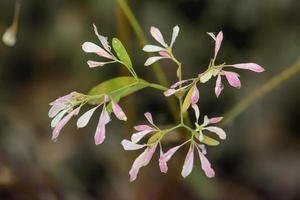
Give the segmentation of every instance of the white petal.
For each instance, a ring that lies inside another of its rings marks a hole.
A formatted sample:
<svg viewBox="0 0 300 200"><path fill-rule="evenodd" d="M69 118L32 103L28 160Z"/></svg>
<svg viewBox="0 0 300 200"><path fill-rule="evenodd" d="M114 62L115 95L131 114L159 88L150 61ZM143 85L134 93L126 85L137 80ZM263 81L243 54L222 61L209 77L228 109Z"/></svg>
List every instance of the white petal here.
<svg viewBox="0 0 300 200"><path fill-rule="evenodd" d="M93 24L95 34L96 34L102 45L109 53L111 50L111 48L107 39L107 37L105 37L99 34L97 28L95 24Z"/></svg>
<svg viewBox="0 0 300 200"><path fill-rule="evenodd" d="M152 119L152 114L149 112L147 112L144 114L146 118L150 124L154 125L153 118Z"/></svg>
<svg viewBox="0 0 300 200"><path fill-rule="evenodd" d="M142 144L137 144L131 141L127 140L122 140L122 141L121 143L125 151L126 150L135 150L140 149L146 146L145 144L141 145Z"/></svg>
<svg viewBox="0 0 300 200"><path fill-rule="evenodd" d="M212 126L208 127L205 127L204 129L215 133L220 137L218 138L225 140L226 138L226 134L224 130L218 127Z"/></svg>
<svg viewBox="0 0 300 200"><path fill-rule="evenodd" d="M200 113L199 108L197 104L193 104L192 107L194 109L196 120L196 122L198 122Z"/></svg>
<svg viewBox="0 0 300 200"><path fill-rule="evenodd" d="M107 63L105 62L100 62L89 60L88 59L87 64L88 64L90 68L95 68L96 67L103 66Z"/></svg>
<svg viewBox="0 0 300 200"><path fill-rule="evenodd" d="M99 106L97 106L89 110L82 115L81 116L77 121L77 126L78 128L82 128L86 126L88 123L90 119L95 111Z"/></svg>
<svg viewBox="0 0 300 200"><path fill-rule="evenodd" d="M153 130L145 130L143 131L142 131L132 134L131 139L132 142L136 143L140 141L144 136L151 132L153 132Z"/></svg>
<svg viewBox="0 0 300 200"><path fill-rule="evenodd" d="M162 45L167 48L168 46L165 42L163 37L159 29L155 27L151 27L150 32L154 39L160 43Z"/></svg>
<svg viewBox="0 0 300 200"><path fill-rule="evenodd" d="M62 118L67 112L67 110L63 110L57 114L53 119L51 122L51 127L54 128Z"/></svg>
<svg viewBox="0 0 300 200"><path fill-rule="evenodd" d="M207 32L207 34L215 40L216 40L215 34L211 32Z"/></svg>
<svg viewBox="0 0 300 200"><path fill-rule="evenodd" d="M192 171L193 167L194 155L194 150L192 145L189 149L189 150L185 159L184 164L182 169L181 174L184 178L188 176Z"/></svg>
<svg viewBox="0 0 300 200"><path fill-rule="evenodd" d="M157 56L152 57L148 58L144 64L146 66L147 66L151 65L159 60L164 59L167 57Z"/></svg>
<svg viewBox="0 0 300 200"><path fill-rule="evenodd" d="M146 45L145 47L144 45L143 51L148 52L154 52L165 51L165 49L159 46L153 45Z"/></svg>
<svg viewBox="0 0 300 200"><path fill-rule="evenodd" d="M175 25L177 26L173 27L172 39L171 42L170 47L172 47L174 43L175 42L177 37L179 33L179 29L180 30L178 25Z"/></svg>

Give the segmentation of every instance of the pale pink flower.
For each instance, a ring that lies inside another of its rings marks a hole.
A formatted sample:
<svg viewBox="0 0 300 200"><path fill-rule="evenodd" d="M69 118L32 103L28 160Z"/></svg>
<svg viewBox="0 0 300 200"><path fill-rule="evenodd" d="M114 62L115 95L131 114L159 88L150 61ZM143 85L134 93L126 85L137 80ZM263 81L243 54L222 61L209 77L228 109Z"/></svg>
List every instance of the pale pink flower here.
<svg viewBox="0 0 300 200"><path fill-rule="evenodd" d="M208 35L210 35L215 41L215 47L214 58L216 58L221 46L223 38L223 33L221 30L217 35L216 37L213 33L209 32Z"/></svg>
<svg viewBox="0 0 300 200"><path fill-rule="evenodd" d="M159 29L155 27L151 27L150 32L153 38L163 46L152 45L148 45L144 46L143 51L148 52L158 52L159 54L159 56L154 56L147 59L144 65L147 66L148 66L158 61L159 60L169 58L169 59L172 58L171 53L173 45L179 33L179 28L180 27L177 26L173 27L173 29L172 38L169 46L164 39Z"/></svg>
<svg viewBox="0 0 300 200"><path fill-rule="evenodd" d="M184 142L183 144L176 146L170 149L165 153L164 154L161 150L159 161L160 172L165 173L169 170L168 169L167 163L180 147L184 145Z"/></svg>
<svg viewBox="0 0 300 200"><path fill-rule="evenodd" d="M82 48L84 52L89 53L94 53L101 57L106 58L111 60L115 60L115 57L111 51L111 48L107 39L107 38L99 34L96 26L93 24L95 34L98 38L102 46L102 47L99 46L91 42L85 42L82 44ZM99 62L90 60L86 62L88 64L90 68L92 68L105 65L106 64L111 62L112 61L104 62Z"/></svg>
<svg viewBox="0 0 300 200"><path fill-rule="evenodd" d="M79 107L75 109L69 113L58 122L54 128L53 132L52 133L52 140L56 140L59 135L59 134L61 130L73 116L78 114L80 109L80 107Z"/></svg>
<svg viewBox="0 0 300 200"><path fill-rule="evenodd" d="M49 110L48 115L51 118L55 117L60 111L64 110L68 110L72 109L73 105L72 106L72 101L76 99L75 98L80 96L82 94L80 94L76 92L72 92L64 96L60 97L54 101L50 103L51 107Z"/></svg>
<svg viewBox="0 0 300 200"><path fill-rule="evenodd" d="M193 79L189 79L187 80L182 80L177 82L172 85L171 86L168 90L164 91L164 95L167 96L167 97L182 91L184 90L190 86L191 86L191 85L193 81Z"/></svg>
<svg viewBox="0 0 300 200"><path fill-rule="evenodd" d="M202 152L201 149L200 151L201 147L200 145L196 145L196 146L198 153L200 159L201 165L202 170L204 171L207 177L211 178L215 176L215 172L214 171L211 167L211 165L209 161L205 156L206 152L205 148L202 147Z"/></svg>
<svg viewBox="0 0 300 200"><path fill-rule="evenodd" d="M106 109L105 105L104 105L100 116L98 124L96 130L94 138L96 146L97 145L102 144L105 139L106 136L105 135L106 130L105 129L105 125L110 122L110 117Z"/></svg>
<svg viewBox="0 0 300 200"><path fill-rule="evenodd" d="M126 121L127 119L127 118L124 112L120 106L112 99L111 101L112 103L112 108L114 113L116 117L120 120Z"/></svg>
<svg viewBox="0 0 300 200"><path fill-rule="evenodd" d="M184 162L184 165L183 165L181 173L182 177L186 178L192 171L193 167L194 159L194 146L192 143L191 145L188 152Z"/></svg>
<svg viewBox="0 0 300 200"><path fill-rule="evenodd" d="M210 119L206 116L204 116L203 125L202 123L200 132L204 131L202 130L208 130L206 131L212 132L216 134L217 134L220 139L224 140L226 139L226 135L225 131L221 128L214 126L209 126L207 125L214 124L219 122L224 118L222 117L215 117Z"/></svg>
<svg viewBox="0 0 300 200"><path fill-rule="evenodd" d="M130 182L136 180L138 173L141 167L147 166L151 160L154 153L156 149L157 145L158 144L156 144L151 147L147 147L144 151L144 152L139 155L134 162L129 172L130 178Z"/></svg>

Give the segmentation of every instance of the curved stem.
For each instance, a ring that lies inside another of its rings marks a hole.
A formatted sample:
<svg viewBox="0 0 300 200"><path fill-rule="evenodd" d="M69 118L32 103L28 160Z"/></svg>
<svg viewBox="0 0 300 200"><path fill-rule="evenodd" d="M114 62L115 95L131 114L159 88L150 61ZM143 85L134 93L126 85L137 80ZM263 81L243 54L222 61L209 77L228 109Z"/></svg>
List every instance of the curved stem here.
<svg viewBox="0 0 300 200"><path fill-rule="evenodd" d="M224 121L220 125L225 125L232 121L232 120L245 110L252 104L261 97L265 95L270 92L282 83L298 73L300 70L300 58L296 63L286 69L277 75L276 75L260 87L255 90L247 96L230 110L226 113L224 117Z"/></svg>

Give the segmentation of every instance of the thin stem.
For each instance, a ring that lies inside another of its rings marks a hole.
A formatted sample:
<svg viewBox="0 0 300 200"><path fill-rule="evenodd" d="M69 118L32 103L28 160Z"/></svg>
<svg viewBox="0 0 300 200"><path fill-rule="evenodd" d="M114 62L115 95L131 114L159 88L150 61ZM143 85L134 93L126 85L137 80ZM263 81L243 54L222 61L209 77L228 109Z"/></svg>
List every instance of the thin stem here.
<svg viewBox="0 0 300 200"><path fill-rule="evenodd" d="M300 70L300 58L296 63L286 69L277 75L272 78L260 87L255 90L241 101L225 114L224 120L221 125L225 125L232 121L232 120L245 110L252 104L261 97L265 95L270 92L282 83L297 74Z"/></svg>

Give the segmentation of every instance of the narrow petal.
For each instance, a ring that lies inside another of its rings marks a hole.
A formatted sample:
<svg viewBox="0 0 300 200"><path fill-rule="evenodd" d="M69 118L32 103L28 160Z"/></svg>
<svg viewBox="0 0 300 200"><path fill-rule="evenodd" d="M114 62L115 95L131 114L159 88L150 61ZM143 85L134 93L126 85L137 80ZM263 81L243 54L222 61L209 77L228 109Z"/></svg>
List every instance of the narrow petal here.
<svg viewBox="0 0 300 200"><path fill-rule="evenodd" d="M260 73L261 72L265 71L264 70L264 68L259 65L255 63L242 63L238 64L234 64L230 66L241 69L245 69Z"/></svg>
<svg viewBox="0 0 300 200"><path fill-rule="evenodd" d="M59 112L65 108L66 107L61 104L54 104L49 110L48 115L51 119L52 118L56 116Z"/></svg>
<svg viewBox="0 0 300 200"><path fill-rule="evenodd" d="M154 125L153 118L152 119L152 114L149 112L147 112L144 114L146 118L150 124Z"/></svg>
<svg viewBox="0 0 300 200"><path fill-rule="evenodd" d="M126 150L135 150L140 149L146 146L145 144L141 145L142 144L137 144L131 141L127 140L122 140L122 141L121 143L125 151Z"/></svg>
<svg viewBox="0 0 300 200"><path fill-rule="evenodd" d="M153 132L153 130L145 130L143 131L142 131L132 134L131 138L132 142L136 143L140 141L143 137L151 132Z"/></svg>
<svg viewBox="0 0 300 200"><path fill-rule="evenodd" d="M216 40L216 38L215 34L211 32L207 32L208 35L213 38L213 40L217 41Z"/></svg>
<svg viewBox="0 0 300 200"><path fill-rule="evenodd" d="M215 176L215 172L214 171L211 167L211 165L209 161L202 152L199 152L201 151L197 148L201 164L201 167L205 173L207 177L211 178Z"/></svg>
<svg viewBox="0 0 300 200"><path fill-rule="evenodd" d="M223 38L223 33L224 32L220 31L217 36L215 42L215 55L214 55L216 59L216 57L217 55L221 46L221 45Z"/></svg>
<svg viewBox="0 0 300 200"><path fill-rule="evenodd" d="M218 75L216 82L215 89L215 90L216 97L220 97L218 96L220 95L222 90L223 90L223 88L221 80L221 75Z"/></svg>
<svg viewBox="0 0 300 200"><path fill-rule="evenodd" d="M197 103L199 100L199 91L196 85L194 85L193 88L191 98L191 103L192 105Z"/></svg>
<svg viewBox="0 0 300 200"><path fill-rule="evenodd" d="M159 56L156 56L148 58L144 64L145 66L149 66L158 61L159 60L167 58L165 57Z"/></svg>
<svg viewBox="0 0 300 200"><path fill-rule="evenodd" d="M113 100L112 101L112 108L114 113L116 117L120 120L126 121L127 119L127 118L124 112L120 106Z"/></svg>
<svg viewBox="0 0 300 200"><path fill-rule="evenodd" d="M61 130L74 115L78 114L78 113L80 109L80 107L78 107L68 114L63 118L59 121L55 127L52 133L52 140L54 140L58 137Z"/></svg>
<svg viewBox="0 0 300 200"><path fill-rule="evenodd" d="M163 37L159 29L155 27L152 26L150 30L150 32L153 38L162 45L166 48L169 46L165 43L165 42Z"/></svg>
<svg viewBox="0 0 300 200"><path fill-rule="evenodd" d="M131 182L135 180L138 174L140 168L145 166L148 165L156 149L157 145L157 144L152 147L150 147L146 148L144 152L138 156L136 160L135 160L129 173L130 175L130 180Z"/></svg>
<svg viewBox="0 0 300 200"><path fill-rule="evenodd" d="M130 182L134 181L135 180L136 180L138 173L141 167L143 166L144 162L145 155L147 151L147 149L145 149L145 151L138 156L133 163L133 164L129 172L130 178Z"/></svg>
<svg viewBox="0 0 300 200"><path fill-rule="evenodd" d="M172 87L169 88L174 89L179 86L187 82L192 81L193 80L181 80L183 81L179 81L177 82L170 86Z"/></svg>
<svg viewBox="0 0 300 200"><path fill-rule="evenodd" d="M206 126L209 124L209 117L208 119L207 115L204 116L203 124L201 125Z"/></svg>
<svg viewBox="0 0 300 200"><path fill-rule="evenodd" d="M105 37L99 34L97 28L95 24L93 24L95 34L96 34L102 45L107 51L111 53L111 48L108 41L107 37Z"/></svg>
<svg viewBox="0 0 300 200"><path fill-rule="evenodd" d="M176 152L183 144L176 146L170 149L165 153L161 154L159 160L160 171L163 173L166 173L168 169L167 163Z"/></svg>
<svg viewBox="0 0 300 200"><path fill-rule="evenodd" d="M67 112L67 110L63 110L60 112L55 116L51 122L51 126L52 128L56 127L59 122Z"/></svg>
<svg viewBox="0 0 300 200"><path fill-rule="evenodd" d="M105 139L106 135L105 137L105 125L110 121L109 114L107 112L105 107L103 107L102 113L101 113L98 124L96 130L94 138L96 146L97 145L102 144Z"/></svg>
<svg viewBox="0 0 300 200"><path fill-rule="evenodd" d="M104 49L93 43L89 42L84 42L82 46L83 51L85 51L87 53L95 53L101 57L104 57L109 59L113 59L111 55L104 50Z"/></svg>
<svg viewBox="0 0 300 200"><path fill-rule="evenodd" d="M195 113L196 121L197 122L198 122L200 114L199 108L197 104L193 104L192 107Z"/></svg>
<svg viewBox="0 0 300 200"><path fill-rule="evenodd" d="M172 47L174 43L175 42L177 37L179 33L180 28L179 27L177 24L175 27L173 27L172 39L170 45L170 47Z"/></svg>
<svg viewBox="0 0 300 200"><path fill-rule="evenodd" d="M170 96L187 88L189 86L185 86L183 87L182 87L178 89L172 89L172 88L165 91L164 94L166 97Z"/></svg>
<svg viewBox="0 0 300 200"><path fill-rule="evenodd" d="M214 117L209 119L209 124L213 124L218 123L224 118L222 117Z"/></svg>
<svg viewBox="0 0 300 200"><path fill-rule="evenodd" d="M208 126L210 127L205 127L204 129L209 131L212 132L216 133L218 135L220 139L225 140L226 138L226 134L224 130L218 127L212 126Z"/></svg>
<svg viewBox="0 0 300 200"><path fill-rule="evenodd" d="M155 45L145 45L143 49L143 51L148 52L154 52L165 51L165 49L159 46Z"/></svg>
<svg viewBox="0 0 300 200"><path fill-rule="evenodd" d="M90 68L95 68L96 67L103 66L108 63L106 62L100 62L89 60L88 59L87 63Z"/></svg>
<svg viewBox="0 0 300 200"><path fill-rule="evenodd" d="M230 85L236 88L240 88L241 87L241 83L238 77L240 76L236 73L232 72L224 71L224 73Z"/></svg>
<svg viewBox="0 0 300 200"><path fill-rule="evenodd" d="M89 110L82 115L81 116L77 121L77 126L78 128L82 128L86 126L88 123L90 119L95 111L99 106L97 106Z"/></svg>
<svg viewBox="0 0 300 200"><path fill-rule="evenodd" d="M191 147L190 147L186 157L184 163L181 173L181 175L185 178L191 173L193 168L194 154L194 149L192 144Z"/></svg>
<svg viewBox="0 0 300 200"><path fill-rule="evenodd" d="M138 125L133 128L137 131L139 131L152 130L150 131L156 130L150 126L146 125Z"/></svg>

